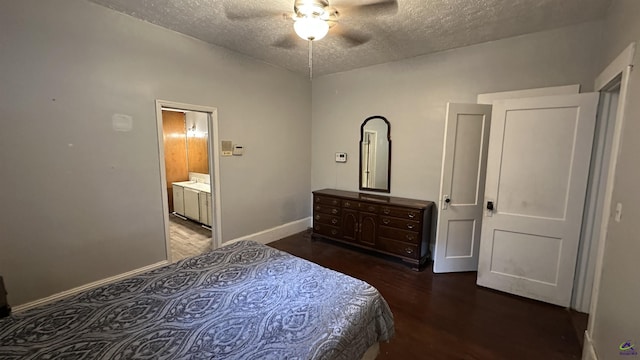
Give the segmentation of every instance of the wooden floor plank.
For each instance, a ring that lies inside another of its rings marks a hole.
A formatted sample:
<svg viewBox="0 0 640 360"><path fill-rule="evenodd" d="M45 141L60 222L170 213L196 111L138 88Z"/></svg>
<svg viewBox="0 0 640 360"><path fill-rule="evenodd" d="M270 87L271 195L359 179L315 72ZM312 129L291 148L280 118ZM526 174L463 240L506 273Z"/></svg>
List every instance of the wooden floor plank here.
<svg viewBox="0 0 640 360"><path fill-rule="evenodd" d="M581 347L569 313L566 309L480 287L475 284L476 272L444 274L434 274L429 266L421 272L414 272L405 264L393 259L323 240L311 240L308 233L301 233L271 243L268 245L324 266L363 280L376 287L387 301L394 315L396 335L390 342L381 344L379 359L580 359Z"/></svg>

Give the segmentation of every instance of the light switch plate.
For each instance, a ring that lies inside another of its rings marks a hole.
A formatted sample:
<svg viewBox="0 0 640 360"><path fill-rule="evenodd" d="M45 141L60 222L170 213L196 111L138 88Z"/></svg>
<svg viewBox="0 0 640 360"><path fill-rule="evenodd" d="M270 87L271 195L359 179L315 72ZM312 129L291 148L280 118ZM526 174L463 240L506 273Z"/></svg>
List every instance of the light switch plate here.
<svg viewBox="0 0 640 360"><path fill-rule="evenodd" d="M614 221L619 222L621 221L622 211L622 203L617 203L615 209Z"/></svg>

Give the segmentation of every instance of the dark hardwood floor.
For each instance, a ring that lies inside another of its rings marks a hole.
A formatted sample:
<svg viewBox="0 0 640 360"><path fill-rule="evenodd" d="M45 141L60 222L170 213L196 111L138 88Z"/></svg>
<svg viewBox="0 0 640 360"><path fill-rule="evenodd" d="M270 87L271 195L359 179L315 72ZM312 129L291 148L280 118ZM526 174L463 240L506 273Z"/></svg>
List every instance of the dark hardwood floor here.
<svg viewBox="0 0 640 360"><path fill-rule="evenodd" d="M311 240L308 231L270 243L270 246L363 280L376 287L387 301L394 315L396 335L390 342L381 344L379 359L581 359L581 347L568 310L559 307L475 286L476 273L434 274L429 266L420 272L413 271L402 262L323 240Z"/></svg>

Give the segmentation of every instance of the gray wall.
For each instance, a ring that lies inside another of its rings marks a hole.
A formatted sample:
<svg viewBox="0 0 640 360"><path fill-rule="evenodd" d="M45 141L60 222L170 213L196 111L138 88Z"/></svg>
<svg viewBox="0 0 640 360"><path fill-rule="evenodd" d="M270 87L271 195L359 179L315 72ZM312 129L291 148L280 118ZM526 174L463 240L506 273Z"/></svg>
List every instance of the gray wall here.
<svg viewBox="0 0 640 360"><path fill-rule="evenodd" d="M609 221L600 288L595 315L590 329L595 348L600 360L617 359L621 358L618 348L622 342L630 340L636 344L636 351L640 343L640 278L638 269L640 256L640 221L638 221L640 212L640 192L638 188L640 181L640 168L637 163L640 149L640 86L640 48L635 55L634 70L631 75L621 146L615 178L611 209L620 201L623 205L623 212L621 222ZM604 25L603 50L602 63L603 67L610 62L632 42L640 42L640 0L616 0L608 12Z"/></svg>
<svg viewBox="0 0 640 360"><path fill-rule="evenodd" d="M223 240L229 240L310 216L310 121L311 105L309 80L304 77L135 19L82 0L39 1L35 0L0 0L0 113L2 129L0 133L1 201L0 220L0 275L4 276L13 306L166 259L163 231L160 174L154 99L160 99L218 107L221 137L246 146L245 156L221 158L222 222ZM130 114L134 119L132 132L113 132L110 117L115 113Z"/></svg>
<svg viewBox="0 0 640 360"><path fill-rule="evenodd" d="M391 195L431 200L437 200L439 192L446 102L475 103L477 94L482 93L580 83L584 92L592 90L595 70L598 41L602 24L596 22L497 41L321 77L313 80L312 141L312 189L328 188L358 190L358 143L361 123L370 115L383 115L390 121L392 142ZM349 160L346 164L334 163L334 152L347 151Z"/></svg>

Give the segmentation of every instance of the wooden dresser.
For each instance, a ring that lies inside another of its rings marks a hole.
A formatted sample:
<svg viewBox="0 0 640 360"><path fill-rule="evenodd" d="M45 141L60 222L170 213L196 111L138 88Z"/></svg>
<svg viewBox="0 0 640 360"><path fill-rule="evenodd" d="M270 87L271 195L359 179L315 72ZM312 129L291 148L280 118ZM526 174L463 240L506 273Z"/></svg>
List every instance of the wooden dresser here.
<svg viewBox="0 0 640 360"><path fill-rule="evenodd" d="M418 270L430 257L429 244L431 236L431 228L432 214L434 203L430 201L418 200L337 190L329 189L313 191L313 236L342 242L386 254L398 257L411 264L414 270Z"/></svg>

